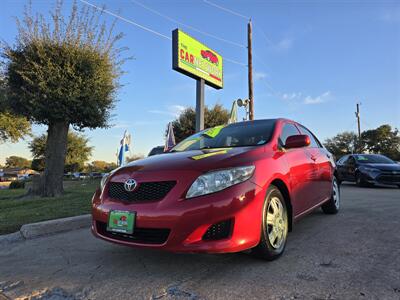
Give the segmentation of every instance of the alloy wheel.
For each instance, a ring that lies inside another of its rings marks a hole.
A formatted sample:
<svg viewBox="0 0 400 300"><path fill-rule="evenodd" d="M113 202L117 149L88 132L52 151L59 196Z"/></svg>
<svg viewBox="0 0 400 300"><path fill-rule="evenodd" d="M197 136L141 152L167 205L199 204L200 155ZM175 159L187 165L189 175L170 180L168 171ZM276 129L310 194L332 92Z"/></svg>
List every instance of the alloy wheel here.
<svg viewBox="0 0 400 300"><path fill-rule="evenodd" d="M332 195L334 203L336 208L339 209L340 203L340 192L338 184L336 178L333 181L333 188Z"/></svg>
<svg viewBox="0 0 400 300"><path fill-rule="evenodd" d="M287 217L283 206L280 199L277 197L272 197L268 205L266 219L266 226L268 238L270 243L273 248L277 249L281 247L284 243L286 239L288 226Z"/></svg>

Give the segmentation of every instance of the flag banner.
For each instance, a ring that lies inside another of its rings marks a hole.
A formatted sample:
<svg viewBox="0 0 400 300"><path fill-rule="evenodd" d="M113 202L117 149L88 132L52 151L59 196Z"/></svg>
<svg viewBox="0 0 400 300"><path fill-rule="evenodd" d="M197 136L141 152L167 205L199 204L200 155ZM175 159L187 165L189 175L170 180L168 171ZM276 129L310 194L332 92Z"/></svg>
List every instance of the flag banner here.
<svg viewBox="0 0 400 300"><path fill-rule="evenodd" d="M237 101L235 100L232 105L230 116L228 122L228 124L235 123L237 122Z"/></svg>
<svg viewBox="0 0 400 300"><path fill-rule="evenodd" d="M126 163L126 152L130 152L131 150L130 146L131 142L131 135L127 132L129 131L125 131L124 134L123 138L121 139L120 144L118 158L118 165L120 166L124 166Z"/></svg>
<svg viewBox="0 0 400 300"><path fill-rule="evenodd" d="M169 122L168 125L168 127L166 139L164 150L164 152L166 152L170 150L174 147L176 143L175 141L175 137L174 135L172 122Z"/></svg>

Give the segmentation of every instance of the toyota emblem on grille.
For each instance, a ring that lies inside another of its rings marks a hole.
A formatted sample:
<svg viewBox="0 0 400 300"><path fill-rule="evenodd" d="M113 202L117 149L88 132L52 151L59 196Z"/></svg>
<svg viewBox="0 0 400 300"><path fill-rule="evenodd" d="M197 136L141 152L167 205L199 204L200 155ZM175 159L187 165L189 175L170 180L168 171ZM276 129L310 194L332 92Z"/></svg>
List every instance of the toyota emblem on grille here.
<svg viewBox="0 0 400 300"><path fill-rule="evenodd" d="M131 192L136 188L137 184L136 180L133 179L129 179L125 181L124 186L124 187L126 191Z"/></svg>

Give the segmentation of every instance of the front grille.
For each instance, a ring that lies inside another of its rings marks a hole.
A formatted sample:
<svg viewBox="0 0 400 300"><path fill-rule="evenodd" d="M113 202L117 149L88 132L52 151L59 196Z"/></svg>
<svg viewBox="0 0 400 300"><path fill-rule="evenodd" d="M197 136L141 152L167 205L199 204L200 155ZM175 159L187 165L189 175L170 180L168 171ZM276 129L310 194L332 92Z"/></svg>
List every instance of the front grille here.
<svg viewBox="0 0 400 300"><path fill-rule="evenodd" d="M230 236L232 228L232 219L230 219L211 225L208 229L205 234L204 234L202 239L205 240L218 240L222 239L227 238Z"/></svg>
<svg viewBox="0 0 400 300"><path fill-rule="evenodd" d="M114 199L119 200L130 202L141 201L155 201L163 199L170 191L174 187L176 183L175 181L162 181L160 182L147 182L139 183L137 188L133 192L126 191L124 187L124 183L116 182L110 182L108 188L108 193L109 197Z"/></svg>
<svg viewBox="0 0 400 300"><path fill-rule="evenodd" d="M106 230L108 224L101 222L96 221L96 226L98 233L103 236L118 240L136 243L147 244L162 244L166 242L170 233L170 229L143 228L134 228L134 232L131 234L127 234L115 232L110 232Z"/></svg>
<svg viewBox="0 0 400 300"><path fill-rule="evenodd" d="M376 179L378 182L387 183L400 183L400 175L387 173L385 173L383 174L378 176Z"/></svg>

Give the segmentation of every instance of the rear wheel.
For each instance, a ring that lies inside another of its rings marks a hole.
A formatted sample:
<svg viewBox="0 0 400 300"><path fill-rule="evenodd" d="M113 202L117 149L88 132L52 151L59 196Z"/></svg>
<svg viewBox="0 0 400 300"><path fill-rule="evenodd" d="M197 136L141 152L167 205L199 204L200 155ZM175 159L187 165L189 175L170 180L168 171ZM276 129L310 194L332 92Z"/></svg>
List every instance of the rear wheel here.
<svg viewBox="0 0 400 300"><path fill-rule="evenodd" d="M333 177L332 188L332 192L330 200L322 205L321 207L324 213L327 214L334 214L338 213L340 206L340 187L336 178L337 177Z"/></svg>
<svg viewBox="0 0 400 300"><path fill-rule="evenodd" d="M272 185L268 189L263 208L262 222L260 242L251 252L256 256L268 260L273 260L279 257L284 251L286 244L288 232L288 220L286 204L282 195L278 188Z"/></svg>

